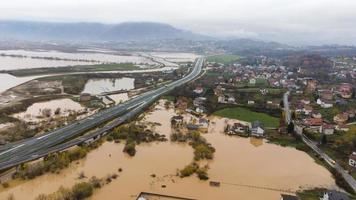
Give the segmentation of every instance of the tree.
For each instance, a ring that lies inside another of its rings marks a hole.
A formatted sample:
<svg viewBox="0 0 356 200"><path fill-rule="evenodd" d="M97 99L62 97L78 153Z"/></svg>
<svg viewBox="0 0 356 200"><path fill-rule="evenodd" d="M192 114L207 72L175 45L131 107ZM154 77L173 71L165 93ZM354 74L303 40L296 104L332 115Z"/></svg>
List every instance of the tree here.
<svg viewBox="0 0 356 200"><path fill-rule="evenodd" d="M293 111L291 117L294 121L296 118L296 113L297 112Z"/></svg>
<svg viewBox="0 0 356 200"><path fill-rule="evenodd" d="M284 108L284 103L282 99L280 102L280 107L283 108Z"/></svg>
<svg viewBox="0 0 356 200"><path fill-rule="evenodd" d="M292 122L290 122L287 127L287 132L289 133L293 133L294 131L294 123Z"/></svg>
<svg viewBox="0 0 356 200"><path fill-rule="evenodd" d="M321 140L321 144L324 145L328 144L327 143L327 137L324 133Z"/></svg>
<svg viewBox="0 0 356 200"><path fill-rule="evenodd" d="M89 183L82 182L75 185L74 186L72 190L72 191L74 198L79 200L82 199L86 198L92 195L93 191L93 186Z"/></svg>

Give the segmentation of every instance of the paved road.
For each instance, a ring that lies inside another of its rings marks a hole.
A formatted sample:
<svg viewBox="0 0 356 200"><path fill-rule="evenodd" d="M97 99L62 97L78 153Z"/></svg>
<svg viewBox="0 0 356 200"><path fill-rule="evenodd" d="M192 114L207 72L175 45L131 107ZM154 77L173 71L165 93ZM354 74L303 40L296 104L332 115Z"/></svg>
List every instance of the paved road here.
<svg viewBox="0 0 356 200"><path fill-rule="evenodd" d="M291 122L291 114L289 106L288 97L290 93L288 90L284 95L283 98L284 107L285 115L285 121L287 125Z"/></svg>
<svg viewBox="0 0 356 200"><path fill-rule="evenodd" d="M301 136L304 143L306 144L316 153L322 158L323 158L328 165L335 169L342 175L345 180L353 189L356 193L356 182L354 178L344 169L337 163L319 148L316 143L303 134ZM291 118L291 113L289 107L288 95L289 97L289 91L284 94L283 101L284 101L285 117L286 122L290 122Z"/></svg>
<svg viewBox="0 0 356 200"><path fill-rule="evenodd" d="M107 109L77 122L40 136L33 137L33 138L6 145L0 149L0 170L15 166L28 161L37 159L46 155L49 153L62 150L96 136L106 134L109 130L118 125L133 117L155 101L162 95L181 85L182 85L196 78L201 72L204 59L202 58L198 58L192 71L186 76L181 79L154 90L145 93L124 103ZM111 120L113 120L111 123L101 128L88 136L80 137L79 136Z"/></svg>

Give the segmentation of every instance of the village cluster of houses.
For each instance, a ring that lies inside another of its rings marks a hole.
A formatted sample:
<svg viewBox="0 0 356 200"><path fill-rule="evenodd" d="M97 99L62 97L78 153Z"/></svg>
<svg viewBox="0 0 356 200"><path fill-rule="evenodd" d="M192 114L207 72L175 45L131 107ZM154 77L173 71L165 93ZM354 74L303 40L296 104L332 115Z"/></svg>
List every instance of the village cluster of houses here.
<svg viewBox="0 0 356 200"><path fill-rule="evenodd" d="M332 121L325 120L320 112L318 112L319 109L332 108L336 104L341 104L345 105L349 102L347 100L351 98L353 92L353 88L351 84L343 83L336 89L326 89L318 90L318 97L316 102L312 102L308 99L301 99L296 102L294 106L296 113L304 115L300 124L309 129L314 130L327 135L333 134L335 130L340 131L348 131L346 124L350 119L354 119L356 115L356 108L351 108L343 112L339 113L334 116ZM314 80L308 80L306 89L308 90L315 91L317 87L317 82ZM335 100L338 95L339 99Z"/></svg>
<svg viewBox="0 0 356 200"><path fill-rule="evenodd" d="M323 194L320 198L320 200L351 200L349 196L345 193L340 191L334 190L328 190L323 193ZM300 199L296 196L287 194L281 194L281 200L298 200Z"/></svg>
<svg viewBox="0 0 356 200"><path fill-rule="evenodd" d="M217 68L213 68L214 71L221 74L229 74L229 78L227 79L222 75L217 77L216 85L226 85L235 86L243 83L251 86L258 85L260 80L265 80L272 87L277 87L292 88L296 86L294 79L288 79L288 75L293 72L288 72L285 66L277 66L273 65L256 67L247 65L248 66L242 66L238 64L228 66L221 66Z"/></svg>

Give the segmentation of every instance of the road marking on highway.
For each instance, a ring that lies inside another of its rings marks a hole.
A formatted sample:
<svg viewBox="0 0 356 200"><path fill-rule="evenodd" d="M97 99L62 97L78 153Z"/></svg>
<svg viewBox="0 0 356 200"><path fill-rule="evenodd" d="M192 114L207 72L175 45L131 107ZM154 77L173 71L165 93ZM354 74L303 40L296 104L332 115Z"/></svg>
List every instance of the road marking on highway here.
<svg viewBox="0 0 356 200"><path fill-rule="evenodd" d="M56 133L57 132L53 132L39 137L37 138L35 139L39 140L47 137L51 135Z"/></svg>
<svg viewBox="0 0 356 200"><path fill-rule="evenodd" d="M8 152L12 151L25 145L26 144L23 144L19 145L10 149L0 153L0 155L2 155Z"/></svg>
<svg viewBox="0 0 356 200"><path fill-rule="evenodd" d="M128 110L129 110L143 103L144 102L139 102L141 103L138 103L129 107L128 106Z"/></svg>

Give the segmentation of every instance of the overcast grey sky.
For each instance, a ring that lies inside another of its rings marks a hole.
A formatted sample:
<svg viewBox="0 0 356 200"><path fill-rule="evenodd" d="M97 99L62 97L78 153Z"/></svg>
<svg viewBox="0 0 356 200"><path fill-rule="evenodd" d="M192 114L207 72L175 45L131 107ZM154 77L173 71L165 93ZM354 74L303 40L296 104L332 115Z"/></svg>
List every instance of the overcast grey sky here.
<svg viewBox="0 0 356 200"><path fill-rule="evenodd" d="M148 21L168 23L177 27L187 29L195 32L224 37L235 37L252 38L276 41L292 44L351 44L356 45L356 0L3 0L0 4L0 19L32 20L43 21L63 21L67 22L88 21L111 23L116 23L130 21Z"/></svg>

